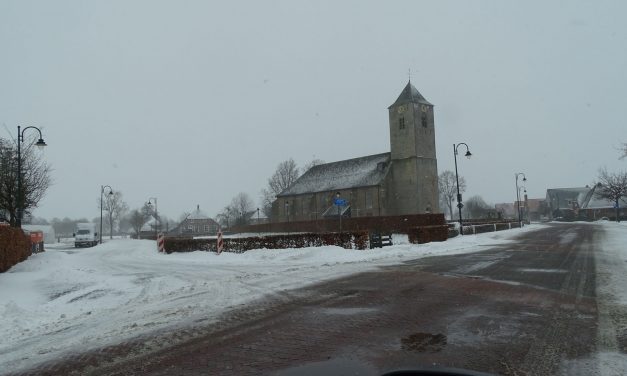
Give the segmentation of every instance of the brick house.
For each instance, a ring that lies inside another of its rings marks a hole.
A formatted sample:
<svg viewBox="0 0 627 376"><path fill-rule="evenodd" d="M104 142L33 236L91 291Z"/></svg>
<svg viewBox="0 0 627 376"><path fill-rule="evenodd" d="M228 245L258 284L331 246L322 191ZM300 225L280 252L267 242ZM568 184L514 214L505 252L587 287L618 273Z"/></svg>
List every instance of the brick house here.
<svg viewBox="0 0 627 376"><path fill-rule="evenodd" d="M189 215L171 232L177 235L190 236L200 236L213 235L217 234L219 228L219 224L200 210L199 205L197 205L197 208Z"/></svg>

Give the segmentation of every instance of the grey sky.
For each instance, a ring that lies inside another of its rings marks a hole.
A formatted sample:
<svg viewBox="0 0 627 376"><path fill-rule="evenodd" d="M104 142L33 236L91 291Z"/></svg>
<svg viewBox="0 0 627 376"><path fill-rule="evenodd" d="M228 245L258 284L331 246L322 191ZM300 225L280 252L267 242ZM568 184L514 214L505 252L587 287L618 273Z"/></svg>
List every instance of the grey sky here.
<svg viewBox="0 0 627 376"><path fill-rule="evenodd" d="M474 158L460 160L460 174L467 178L468 195L481 194L487 202L512 202L515 198L514 172L527 173L529 197L544 197L546 188L586 185L595 179L599 167L606 166L610 171L627 168L616 148L627 139L623 118L627 102L627 2L563 1L559 2L445 1L367 2L228 1L0 1L0 137L16 137L16 125L41 126L48 147L43 153L54 169L54 184L34 214L41 217L96 217L100 185L107 184L122 192L131 208L139 207L150 197L157 197L160 211L173 218L199 205L213 216L241 190L256 199L279 162L292 157L302 166L315 156L328 162L389 151L387 108L407 83L407 71L411 67L413 84L434 106L439 171L453 168L452 143L468 142Z"/></svg>

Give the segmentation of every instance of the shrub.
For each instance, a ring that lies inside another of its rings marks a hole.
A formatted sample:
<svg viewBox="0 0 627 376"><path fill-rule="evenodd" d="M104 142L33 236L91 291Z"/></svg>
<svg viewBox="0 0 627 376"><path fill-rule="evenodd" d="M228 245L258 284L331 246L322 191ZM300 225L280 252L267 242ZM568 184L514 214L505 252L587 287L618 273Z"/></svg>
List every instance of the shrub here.
<svg viewBox="0 0 627 376"><path fill-rule="evenodd" d="M249 250L256 249L280 249L293 248L316 247L328 245L335 245L347 249L357 249L362 250L368 248L368 232L364 231L357 232L325 233L321 234L309 233L264 236L260 237L236 238L225 238L223 241L224 246L223 251L227 252L242 253ZM217 251L217 239L197 239L166 237L165 242L165 248L167 253L177 252L206 251Z"/></svg>
<svg viewBox="0 0 627 376"><path fill-rule="evenodd" d="M408 231L408 238L410 242L416 244L416 243L420 244L427 243L435 241L446 241L449 236L449 225L436 225L434 226L424 226L413 228Z"/></svg>
<svg viewBox="0 0 627 376"><path fill-rule="evenodd" d="M4 272L8 270L16 264L27 259L31 254L31 245L29 236L25 235L21 229L5 226L0 226L0 272Z"/></svg>

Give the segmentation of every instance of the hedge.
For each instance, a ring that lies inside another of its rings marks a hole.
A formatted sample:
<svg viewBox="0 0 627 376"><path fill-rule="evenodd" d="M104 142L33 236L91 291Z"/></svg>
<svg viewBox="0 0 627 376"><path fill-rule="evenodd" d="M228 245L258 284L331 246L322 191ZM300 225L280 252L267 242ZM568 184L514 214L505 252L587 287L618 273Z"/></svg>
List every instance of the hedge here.
<svg viewBox="0 0 627 376"><path fill-rule="evenodd" d="M0 226L0 272L4 272L8 270L16 264L27 259L31 254L31 249L30 238L20 229L7 226Z"/></svg>
<svg viewBox="0 0 627 376"><path fill-rule="evenodd" d="M363 250L368 248L368 232L364 231L354 232L328 233L323 234L307 233L292 234L242 238L227 238L223 239L223 251L227 252L242 253L249 250L256 249L278 249L312 247L331 245L339 246L346 249L356 249ZM173 237L165 237L165 244L166 253L178 252L205 251L217 251L216 239L196 239Z"/></svg>
<svg viewBox="0 0 627 376"><path fill-rule="evenodd" d="M437 241L446 241L449 237L449 225L436 225L434 226L424 226L413 228L408 231L408 240L412 243L416 244L416 243L420 244L432 242Z"/></svg>

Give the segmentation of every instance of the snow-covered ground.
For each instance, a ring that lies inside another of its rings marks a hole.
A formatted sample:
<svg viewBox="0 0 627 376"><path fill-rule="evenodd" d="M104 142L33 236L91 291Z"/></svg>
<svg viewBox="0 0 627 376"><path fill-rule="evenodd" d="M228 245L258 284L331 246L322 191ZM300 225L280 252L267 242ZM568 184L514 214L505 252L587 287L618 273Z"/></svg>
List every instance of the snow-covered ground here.
<svg viewBox="0 0 627 376"><path fill-rule="evenodd" d="M15 371L70 353L117 343L129 338L161 329L189 324L200 318L212 320L227 310L268 294L275 294L321 281L425 256L475 252L496 244L502 244L521 232L538 230L543 225L531 225L522 229L453 238L447 242L418 245L408 244L406 236L394 236L394 246L381 249L361 251L330 247L278 250L254 250L242 254L197 252L159 255L154 241L123 239L109 241L96 247L75 250L62 243L47 246L46 252L34 255L0 276L0 370Z"/></svg>
<svg viewBox="0 0 627 376"><path fill-rule="evenodd" d="M600 375L625 375L627 371L627 356L623 353L627 336L627 222L618 223L612 222L596 222L604 224L605 235L597 248L600 252L595 255L595 260L597 276L597 303L599 320L598 333L598 351L592 364L596 363ZM579 363L580 369L585 369L585 361Z"/></svg>

